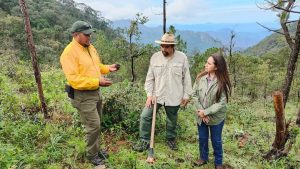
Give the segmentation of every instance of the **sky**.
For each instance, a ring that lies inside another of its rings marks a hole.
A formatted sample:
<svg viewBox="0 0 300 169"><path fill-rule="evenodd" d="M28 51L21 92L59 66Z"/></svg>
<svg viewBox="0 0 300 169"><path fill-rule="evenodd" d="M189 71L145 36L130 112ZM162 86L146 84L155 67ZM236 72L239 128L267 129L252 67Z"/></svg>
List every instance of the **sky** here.
<svg viewBox="0 0 300 169"><path fill-rule="evenodd" d="M167 2L166 10L167 16L167 24L185 24L187 25L192 24L215 23L251 23L258 22L263 23L278 22L278 17L276 17L276 13L266 10L261 9L257 6L265 7L264 0L166 0ZM162 4L163 0L91 0L74 0L78 3L84 3L101 12L102 16L112 21L124 19L133 19L136 13L141 13L149 18L149 20L146 25L153 26L162 25Z"/></svg>

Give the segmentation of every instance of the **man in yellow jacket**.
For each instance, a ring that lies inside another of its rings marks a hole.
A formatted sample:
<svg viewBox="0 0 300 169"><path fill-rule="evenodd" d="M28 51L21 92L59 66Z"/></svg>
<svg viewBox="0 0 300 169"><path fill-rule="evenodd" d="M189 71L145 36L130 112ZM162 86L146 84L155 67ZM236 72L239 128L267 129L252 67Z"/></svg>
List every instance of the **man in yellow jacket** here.
<svg viewBox="0 0 300 169"><path fill-rule="evenodd" d="M104 164L104 159L107 158L107 154L99 149L100 124L101 108L102 103L101 94L99 91L99 86L109 86L113 83L100 75L119 70L118 64L108 65L103 65L100 61L99 55L93 45L91 44L90 39L91 35L94 31L89 23L82 21L76 21L71 28L73 39L64 50L61 56L60 61L65 75L69 84L69 89L72 89L68 93L71 100L72 106L78 110L82 122L85 126L87 134L86 138L87 146L87 158L95 165L99 165Z"/></svg>

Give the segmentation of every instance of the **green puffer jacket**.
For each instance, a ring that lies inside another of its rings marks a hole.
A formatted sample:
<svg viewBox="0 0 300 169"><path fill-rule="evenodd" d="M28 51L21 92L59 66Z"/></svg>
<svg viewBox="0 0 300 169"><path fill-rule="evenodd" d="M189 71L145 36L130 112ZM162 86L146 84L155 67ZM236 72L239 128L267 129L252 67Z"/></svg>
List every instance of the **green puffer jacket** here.
<svg viewBox="0 0 300 169"><path fill-rule="evenodd" d="M201 124L202 120L198 115L197 110L200 109L204 110L204 114L209 116L210 119L207 125L216 125L223 121L224 120L226 116L227 105L225 93L224 91L221 95L220 102L216 102L216 95L218 88L217 78L215 78L211 81L211 85L208 89L208 83L207 79L208 75L206 75L195 81L193 88L192 100L193 108L195 112L196 118L199 125Z"/></svg>

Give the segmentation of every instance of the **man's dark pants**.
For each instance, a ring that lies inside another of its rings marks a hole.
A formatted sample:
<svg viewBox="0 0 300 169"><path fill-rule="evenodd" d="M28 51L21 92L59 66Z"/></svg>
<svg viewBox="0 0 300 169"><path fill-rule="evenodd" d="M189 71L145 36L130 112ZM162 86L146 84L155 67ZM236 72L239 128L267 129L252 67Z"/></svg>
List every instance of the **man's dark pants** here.
<svg viewBox="0 0 300 169"><path fill-rule="evenodd" d="M177 106L164 106L166 113L167 117L166 128L166 140L173 140L176 138L177 134L176 128L177 124L178 112L180 106L179 105ZM145 141L148 142L149 142L150 138L151 127L152 121L153 107L154 107L152 104L151 108L149 108L145 107L140 117L140 129L139 127L140 135L140 139ZM157 103L157 112L163 105Z"/></svg>

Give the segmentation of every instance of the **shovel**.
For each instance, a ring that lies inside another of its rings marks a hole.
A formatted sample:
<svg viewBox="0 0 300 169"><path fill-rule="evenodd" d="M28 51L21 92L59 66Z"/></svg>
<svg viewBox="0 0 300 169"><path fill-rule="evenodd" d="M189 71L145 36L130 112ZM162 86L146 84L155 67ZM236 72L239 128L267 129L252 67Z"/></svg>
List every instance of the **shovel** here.
<svg viewBox="0 0 300 169"><path fill-rule="evenodd" d="M156 112L157 105L156 102L156 98L154 98L154 105L152 119L151 135L150 141L150 145L148 153L148 156L146 161L149 163L153 164L155 160L154 157L154 148L153 150L154 144L154 138L155 128Z"/></svg>

